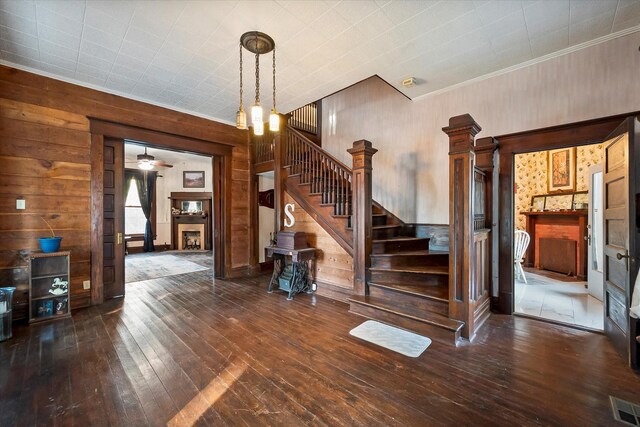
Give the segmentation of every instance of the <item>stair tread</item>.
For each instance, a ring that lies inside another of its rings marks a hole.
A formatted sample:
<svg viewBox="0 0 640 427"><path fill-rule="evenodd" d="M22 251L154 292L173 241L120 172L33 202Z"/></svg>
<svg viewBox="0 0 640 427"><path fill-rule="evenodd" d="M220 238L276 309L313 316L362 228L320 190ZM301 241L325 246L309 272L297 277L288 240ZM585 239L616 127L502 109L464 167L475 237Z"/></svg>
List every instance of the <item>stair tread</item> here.
<svg viewBox="0 0 640 427"><path fill-rule="evenodd" d="M390 242L400 241L421 240L429 240L429 238L423 237L400 236L395 236L397 237L393 237L386 239L375 239L371 242L375 243Z"/></svg>
<svg viewBox="0 0 640 427"><path fill-rule="evenodd" d="M447 286L426 286L414 284L401 284L388 282L377 281L373 282L368 282L370 286L385 288L395 290L407 294L415 295L422 298L432 299L448 303L449 291Z"/></svg>
<svg viewBox="0 0 640 427"><path fill-rule="evenodd" d="M460 330L464 325L463 323L449 318L443 315L429 311L417 310L407 307L400 307L393 303L381 299L368 296L362 296L354 295L349 298L350 302L366 305L377 309L393 313L419 322L426 323L454 331Z"/></svg>
<svg viewBox="0 0 640 427"><path fill-rule="evenodd" d="M389 268L384 268L374 267L370 268L370 271L374 272L386 272L409 273L429 274L440 275L448 275L449 268L447 264L446 266L417 266L411 267Z"/></svg>
<svg viewBox="0 0 640 427"><path fill-rule="evenodd" d="M400 228L400 226L398 225L375 225L371 227L374 229L383 229L396 228Z"/></svg>
<svg viewBox="0 0 640 427"><path fill-rule="evenodd" d="M438 255L449 254L445 251L437 251L426 249L422 250L405 251L392 253L381 253L371 254L372 257L390 257L405 256L428 255Z"/></svg>

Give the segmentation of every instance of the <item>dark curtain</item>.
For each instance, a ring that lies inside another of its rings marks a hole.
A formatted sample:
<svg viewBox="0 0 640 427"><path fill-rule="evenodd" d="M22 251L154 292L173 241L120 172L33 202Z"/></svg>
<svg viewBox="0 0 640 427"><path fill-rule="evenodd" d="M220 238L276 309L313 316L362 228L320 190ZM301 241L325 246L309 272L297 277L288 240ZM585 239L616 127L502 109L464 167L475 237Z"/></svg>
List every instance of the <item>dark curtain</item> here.
<svg viewBox="0 0 640 427"><path fill-rule="evenodd" d="M146 219L146 223L143 248L144 252L150 252L155 251L153 240L154 238L150 217L151 217L153 198L157 175L156 171L144 171L135 180L143 212Z"/></svg>
<svg viewBox="0 0 640 427"><path fill-rule="evenodd" d="M144 252L151 252L155 250L153 241L154 237L150 218L153 206L153 196L155 192L155 187L157 176L157 171L144 171L133 169L125 169L125 199L130 186L131 179L135 181L143 213L146 219L146 223L144 235L143 248Z"/></svg>

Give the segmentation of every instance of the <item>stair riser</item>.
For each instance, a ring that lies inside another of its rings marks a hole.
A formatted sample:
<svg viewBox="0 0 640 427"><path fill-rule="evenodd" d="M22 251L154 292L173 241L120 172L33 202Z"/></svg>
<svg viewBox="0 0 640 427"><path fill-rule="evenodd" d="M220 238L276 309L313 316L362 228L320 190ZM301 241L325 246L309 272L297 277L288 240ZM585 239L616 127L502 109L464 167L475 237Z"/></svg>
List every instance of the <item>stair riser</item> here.
<svg viewBox="0 0 640 427"><path fill-rule="evenodd" d="M373 254L388 253L395 253L405 251L427 250L429 246L429 238L417 240L406 240L394 242L373 242L372 252Z"/></svg>
<svg viewBox="0 0 640 427"><path fill-rule="evenodd" d="M455 346L460 339L460 332L451 330L434 325L407 318L400 315L379 310L375 308L352 301L350 304L350 312L356 314L372 319L377 320L420 334L440 343L451 346Z"/></svg>
<svg viewBox="0 0 640 427"><path fill-rule="evenodd" d="M384 216L374 215L372 218L372 222L373 226L384 225L388 224L387 223L386 219L387 220L386 216Z"/></svg>
<svg viewBox="0 0 640 427"><path fill-rule="evenodd" d="M382 239L386 239L390 238L397 237L399 232L399 228L386 228L382 229L373 229L373 239L375 240Z"/></svg>
<svg viewBox="0 0 640 427"><path fill-rule="evenodd" d="M378 268L398 268L409 267L432 266L448 266L448 254L422 254L418 255L402 254L395 254L391 256L376 256L375 254L371 256L371 266Z"/></svg>
<svg viewBox="0 0 640 427"><path fill-rule="evenodd" d="M374 285L369 285L369 295L372 297L393 301L401 306L422 311L426 311L448 316L448 302L444 301L434 300L418 296L411 295L386 288L381 288Z"/></svg>
<svg viewBox="0 0 640 427"><path fill-rule="evenodd" d="M425 273L399 272L386 271L371 271L371 282L394 283L399 283L420 285L429 286L448 286L448 275L440 275Z"/></svg>

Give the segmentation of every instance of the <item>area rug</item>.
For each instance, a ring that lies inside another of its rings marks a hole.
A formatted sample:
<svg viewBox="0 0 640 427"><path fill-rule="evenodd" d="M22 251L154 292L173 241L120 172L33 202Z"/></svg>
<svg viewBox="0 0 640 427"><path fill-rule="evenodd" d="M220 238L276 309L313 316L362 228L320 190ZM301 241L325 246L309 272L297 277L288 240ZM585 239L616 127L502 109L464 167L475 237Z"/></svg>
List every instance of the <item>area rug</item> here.
<svg viewBox="0 0 640 427"><path fill-rule="evenodd" d="M399 353L409 357L418 357L428 348L432 340L426 337L398 328L375 321L370 320L363 323L350 331L350 335Z"/></svg>
<svg viewBox="0 0 640 427"><path fill-rule="evenodd" d="M182 257L172 255L142 256L130 255L125 257L125 283L128 283L176 275L205 270L209 269L208 268L187 260Z"/></svg>

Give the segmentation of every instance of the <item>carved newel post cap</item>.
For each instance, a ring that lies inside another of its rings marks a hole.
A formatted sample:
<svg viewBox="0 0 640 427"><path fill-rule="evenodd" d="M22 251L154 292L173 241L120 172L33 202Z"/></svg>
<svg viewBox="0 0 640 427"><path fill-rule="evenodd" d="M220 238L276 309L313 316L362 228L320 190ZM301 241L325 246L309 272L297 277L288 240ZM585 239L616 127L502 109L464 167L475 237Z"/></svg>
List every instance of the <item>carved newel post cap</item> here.
<svg viewBox="0 0 640 427"><path fill-rule="evenodd" d="M474 138L482 129L469 113L458 116L452 117L449 120L449 126L442 128L443 132L449 135L460 132L464 131L468 131Z"/></svg>
<svg viewBox="0 0 640 427"><path fill-rule="evenodd" d="M350 154L354 155L359 154L366 154L371 155L375 154L378 150L372 147L372 143L367 140L358 140L353 143L353 147L347 150Z"/></svg>

